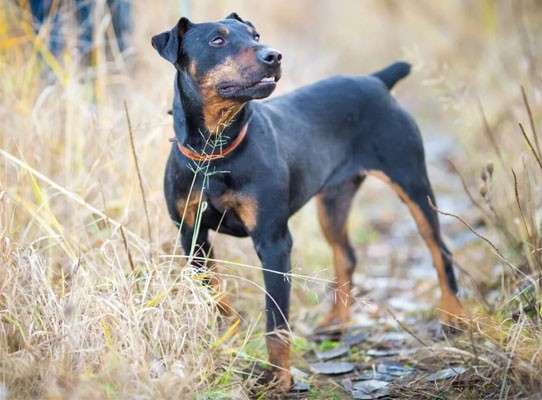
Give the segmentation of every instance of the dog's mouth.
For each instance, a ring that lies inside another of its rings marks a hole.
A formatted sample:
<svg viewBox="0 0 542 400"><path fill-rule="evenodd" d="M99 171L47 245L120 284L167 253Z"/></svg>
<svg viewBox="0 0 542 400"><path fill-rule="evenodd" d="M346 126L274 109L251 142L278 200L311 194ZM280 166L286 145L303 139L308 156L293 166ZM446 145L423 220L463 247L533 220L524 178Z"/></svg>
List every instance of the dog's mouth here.
<svg viewBox="0 0 542 400"><path fill-rule="evenodd" d="M269 92L269 94L275 89L276 85L280 78L280 71L278 72L268 73L255 82L252 82L248 84L242 84L229 82L219 85L217 89L219 94L223 97L233 97L238 95L245 96L250 95L252 92L255 96L255 98L259 98L258 93L262 92Z"/></svg>

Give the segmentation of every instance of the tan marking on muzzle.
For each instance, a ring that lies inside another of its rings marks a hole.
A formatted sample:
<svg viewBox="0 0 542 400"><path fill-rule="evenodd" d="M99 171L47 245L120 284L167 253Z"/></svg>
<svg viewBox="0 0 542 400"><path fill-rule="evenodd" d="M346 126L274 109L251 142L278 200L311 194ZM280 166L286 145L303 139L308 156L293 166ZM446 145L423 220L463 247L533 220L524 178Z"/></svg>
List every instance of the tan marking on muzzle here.
<svg viewBox="0 0 542 400"><path fill-rule="evenodd" d="M201 92L203 101L203 109L204 123L206 128L210 133L217 134L221 132L229 123L234 116L242 109L243 103L233 99L223 98L218 95L217 88L219 84L227 82L242 86L252 82L247 82L247 75L257 67L256 58L256 54L253 48L242 49L238 54L226 58L222 64L216 66L199 79Z"/></svg>

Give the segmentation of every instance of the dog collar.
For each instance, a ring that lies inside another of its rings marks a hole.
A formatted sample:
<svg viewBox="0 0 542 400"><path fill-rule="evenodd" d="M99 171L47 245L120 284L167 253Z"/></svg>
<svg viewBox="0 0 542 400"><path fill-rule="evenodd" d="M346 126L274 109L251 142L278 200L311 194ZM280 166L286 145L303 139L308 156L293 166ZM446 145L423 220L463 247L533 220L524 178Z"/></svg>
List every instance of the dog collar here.
<svg viewBox="0 0 542 400"><path fill-rule="evenodd" d="M237 137L229 146L225 148L221 147L217 153L213 152L212 154L198 153L185 146L179 142L175 137L171 141L175 141L180 152L186 157L194 161L199 162L209 162L217 160L225 157L234 151L240 144L243 140L246 135L248 128L248 123L246 123L241 130Z"/></svg>

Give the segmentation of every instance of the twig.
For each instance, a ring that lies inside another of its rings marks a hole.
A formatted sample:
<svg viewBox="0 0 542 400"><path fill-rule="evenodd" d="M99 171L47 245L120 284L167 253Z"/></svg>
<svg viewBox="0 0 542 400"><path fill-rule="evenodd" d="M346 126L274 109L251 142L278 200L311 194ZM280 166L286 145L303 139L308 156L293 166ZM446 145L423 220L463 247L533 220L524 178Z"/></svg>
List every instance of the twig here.
<svg viewBox="0 0 542 400"><path fill-rule="evenodd" d="M541 170L542 170L542 161L533 146L524 129L521 123L519 123L519 126L523 135L524 138L529 146L529 147L536 159Z"/></svg>
<svg viewBox="0 0 542 400"><path fill-rule="evenodd" d="M128 257L128 261L130 266L133 273L135 273L135 268L130 250L129 249L124 230L122 226L120 226L120 231L124 246Z"/></svg>
<svg viewBox="0 0 542 400"><path fill-rule="evenodd" d="M479 109L482 119L484 127L484 132L489 141L496 153L504 170L506 166L504 159L497 143L494 136L493 132L485 114L485 112L481 103L480 99L478 99L478 105Z"/></svg>
<svg viewBox="0 0 542 400"><path fill-rule="evenodd" d="M434 349L450 353L455 354L463 358L465 357L474 358L483 362L487 364L496 370L500 368L500 366L489 359L490 358L484 357L476 356L471 353L467 351L452 347L440 347ZM496 352L492 354L498 355L502 357L502 355Z"/></svg>
<svg viewBox="0 0 542 400"><path fill-rule="evenodd" d="M148 236L150 247L150 257L152 260L152 244L153 242L150 222L145 193L142 181L142 179L137 156L134 143L133 134L131 123L127 107L126 101L124 101L124 106L128 127L131 149L135 164L138 180L143 202L144 210L146 218Z"/></svg>
<svg viewBox="0 0 542 400"><path fill-rule="evenodd" d="M448 162L457 176L459 177L463 187L464 191L467 195L473 205L474 205L484 214L486 218L491 219L490 215L486 209L477 201L476 200L470 191L463 176L451 159L448 159Z"/></svg>
<svg viewBox="0 0 542 400"><path fill-rule="evenodd" d="M534 138L539 157L542 156L542 151L538 138L538 133L536 129L536 125L534 122L534 118L528 100L525 90L523 86L521 86L521 90L524 103L526 109L528 114L532 133Z"/></svg>
<svg viewBox="0 0 542 400"><path fill-rule="evenodd" d="M519 210L523 226L525 230L525 232L527 236L527 240L529 240L530 236L529 228L528 228L526 220L521 204L519 197L518 185L517 181L517 177L514 170L510 169L513 175L514 183L514 189L516 202Z"/></svg>
<svg viewBox="0 0 542 400"><path fill-rule="evenodd" d="M430 348L430 345L426 343L417 335L398 319L395 315L390 309L391 308L387 308L387 311L399 326L424 347L426 348ZM443 361L442 358L441 361Z"/></svg>
<svg viewBox="0 0 542 400"><path fill-rule="evenodd" d="M428 201L431 208L436 212L442 215L453 217L457 219L475 235L490 245L501 260L514 270L519 270L515 266L510 263L502 254L500 250L488 239L482 235L477 232L469 223L462 218L455 214L449 213L442 211L435 206L432 201L428 195Z"/></svg>

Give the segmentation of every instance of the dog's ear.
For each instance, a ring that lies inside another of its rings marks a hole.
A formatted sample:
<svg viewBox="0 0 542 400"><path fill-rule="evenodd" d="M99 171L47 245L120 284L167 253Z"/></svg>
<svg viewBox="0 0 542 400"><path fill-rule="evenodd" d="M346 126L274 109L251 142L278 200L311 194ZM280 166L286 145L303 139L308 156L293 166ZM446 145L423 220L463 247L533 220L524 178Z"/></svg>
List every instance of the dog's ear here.
<svg viewBox="0 0 542 400"><path fill-rule="evenodd" d="M234 19L239 21L243 23L245 22L236 12L232 12L232 13L228 15L225 19Z"/></svg>
<svg viewBox="0 0 542 400"><path fill-rule="evenodd" d="M249 21L244 20L235 12L233 12L227 16L226 19L234 19L247 25L251 27L251 28L255 28L253 24Z"/></svg>
<svg viewBox="0 0 542 400"><path fill-rule="evenodd" d="M182 37L193 24L187 18L183 17L178 22L175 27L168 31L159 34L152 37L152 45L163 58L169 61L173 64L177 63L180 51L180 44L182 40Z"/></svg>

